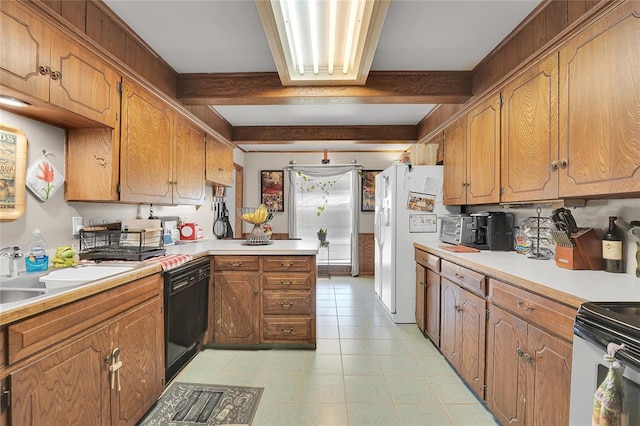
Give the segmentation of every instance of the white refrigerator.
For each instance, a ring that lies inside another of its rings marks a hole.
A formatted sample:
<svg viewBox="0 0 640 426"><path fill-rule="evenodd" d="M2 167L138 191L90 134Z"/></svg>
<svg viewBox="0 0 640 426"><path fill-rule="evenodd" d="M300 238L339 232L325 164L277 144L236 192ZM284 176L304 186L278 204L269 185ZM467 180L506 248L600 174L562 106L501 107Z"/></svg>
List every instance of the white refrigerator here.
<svg viewBox="0 0 640 426"><path fill-rule="evenodd" d="M410 166L397 162L376 176L375 189L375 213L374 226L375 248L375 273L374 278L376 297L395 323L415 323L415 264L413 243L423 241L439 241L440 216L460 213L460 208L456 206L442 206L443 166Z"/></svg>

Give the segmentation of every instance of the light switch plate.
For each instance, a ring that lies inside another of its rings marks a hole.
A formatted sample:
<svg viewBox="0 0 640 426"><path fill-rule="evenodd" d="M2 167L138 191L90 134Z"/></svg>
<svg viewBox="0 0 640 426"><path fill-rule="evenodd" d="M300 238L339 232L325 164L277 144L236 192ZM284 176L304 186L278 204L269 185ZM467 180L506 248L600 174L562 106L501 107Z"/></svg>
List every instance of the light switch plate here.
<svg viewBox="0 0 640 426"><path fill-rule="evenodd" d="M79 231L84 228L83 227L83 218L81 217L72 217L72 232L73 236L78 237L79 235Z"/></svg>

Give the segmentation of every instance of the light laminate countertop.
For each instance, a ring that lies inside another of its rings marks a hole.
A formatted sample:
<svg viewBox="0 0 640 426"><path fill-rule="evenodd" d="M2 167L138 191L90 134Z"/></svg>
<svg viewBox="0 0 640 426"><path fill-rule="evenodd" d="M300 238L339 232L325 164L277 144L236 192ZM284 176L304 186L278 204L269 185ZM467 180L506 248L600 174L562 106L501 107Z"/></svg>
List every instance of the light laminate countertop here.
<svg viewBox="0 0 640 426"><path fill-rule="evenodd" d="M98 280L87 282L76 287L52 290L48 290L44 295L13 303L0 304L0 326L11 323L79 299L93 295L127 283L162 271L162 267L158 264L152 264L144 262L124 262L135 267L132 270ZM246 240L200 240L195 242L181 243L166 247L166 255L185 254L191 255L194 259L210 255L318 255L318 240L274 240L273 244L250 246L241 244ZM47 273L55 270L51 268ZM34 275L47 275L43 273ZM123 262L114 261L119 264Z"/></svg>
<svg viewBox="0 0 640 426"><path fill-rule="evenodd" d="M628 273L621 274L587 270L570 270L556 266L554 259L542 260L530 259L526 256L515 252L482 251L477 253L456 253L445 250L440 247L448 244L440 242L414 242L414 246L445 259L485 274L492 277L554 299L576 308L586 301L640 301L640 278Z"/></svg>

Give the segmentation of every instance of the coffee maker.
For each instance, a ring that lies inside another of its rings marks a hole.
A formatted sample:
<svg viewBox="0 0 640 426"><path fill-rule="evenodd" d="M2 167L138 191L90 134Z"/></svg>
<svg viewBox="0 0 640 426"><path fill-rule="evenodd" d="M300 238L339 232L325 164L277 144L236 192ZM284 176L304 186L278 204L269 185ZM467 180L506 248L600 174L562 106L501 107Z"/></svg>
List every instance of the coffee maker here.
<svg viewBox="0 0 640 426"><path fill-rule="evenodd" d="M514 249L513 229L515 222L515 216L511 213L483 211L471 214L471 221L466 232L463 233L461 244L482 250L503 251L509 251Z"/></svg>

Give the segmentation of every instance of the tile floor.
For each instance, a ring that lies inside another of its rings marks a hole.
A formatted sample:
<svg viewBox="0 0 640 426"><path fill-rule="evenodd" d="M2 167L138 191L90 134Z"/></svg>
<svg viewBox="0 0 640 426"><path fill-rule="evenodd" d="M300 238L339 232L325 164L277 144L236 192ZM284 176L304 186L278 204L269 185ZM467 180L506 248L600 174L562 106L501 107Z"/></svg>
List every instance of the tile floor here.
<svg viewBox="0 0 640 426"><path fill-rule="evenodd" d="M330 280L319 277L317 287L317 350L204 350L174 380L186 382L213 383L264 387L264 392L252 425L405 425L496 425L494 419L465 386L433 344L420 333L415 324L395 325L376 301L372 278L334 277Z"/></svg>

